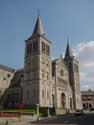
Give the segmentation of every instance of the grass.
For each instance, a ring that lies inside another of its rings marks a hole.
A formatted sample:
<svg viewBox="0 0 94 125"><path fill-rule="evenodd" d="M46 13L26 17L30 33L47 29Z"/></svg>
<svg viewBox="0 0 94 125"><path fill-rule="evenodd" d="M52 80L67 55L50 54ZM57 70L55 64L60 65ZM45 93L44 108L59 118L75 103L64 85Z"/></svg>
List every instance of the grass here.
<svg viewBox="0 0 94 125"><path fill-rule="evenodd" d="M3 111L7 112L11 112L18 113L20 112L25 113L32 113L36 114L37 112L36 113L36 108L31 108L33 109L21 109L23 110L17 109L7 109ZM47 112L43 109L40 109L40 114L39 112L40 117L44 117L47 116Z"/></svg>
<svg viewBox="0 0 94 125"><path fill-rule="evenodd" d="M16 112L16 113L21 111L23 113L35 113L37 111L34 109L21 109L23 110L15 109L8 109L4 111L12 112Z"/></svg>

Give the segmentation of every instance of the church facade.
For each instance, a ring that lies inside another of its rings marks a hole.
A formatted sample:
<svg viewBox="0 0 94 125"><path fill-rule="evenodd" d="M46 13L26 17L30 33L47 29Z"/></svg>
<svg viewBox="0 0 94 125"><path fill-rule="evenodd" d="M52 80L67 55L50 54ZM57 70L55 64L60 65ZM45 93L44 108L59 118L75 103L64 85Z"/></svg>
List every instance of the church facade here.
<svg viewBox="0 0 94 125"><path fill-rule="evenodd" d="M78 62L73 55L68 42L67 46L64 59L61 55L58 59L52 60L51 55L51 43L45 35L43 29L43 28L40 17L38 16L32 35L25 41L25 51L24 64L24 68L16 71L8 89L6 91L4 96L3 105L11 107L12 106L16 106L20 103L21 103L26 107L32 107L30 106L39 104L40 107L48 107L53 108L54 106L57 110L57 111L69 109L72 110L81 109L82 107L81 98L80 87L79 68L79 64Z"/></svg>

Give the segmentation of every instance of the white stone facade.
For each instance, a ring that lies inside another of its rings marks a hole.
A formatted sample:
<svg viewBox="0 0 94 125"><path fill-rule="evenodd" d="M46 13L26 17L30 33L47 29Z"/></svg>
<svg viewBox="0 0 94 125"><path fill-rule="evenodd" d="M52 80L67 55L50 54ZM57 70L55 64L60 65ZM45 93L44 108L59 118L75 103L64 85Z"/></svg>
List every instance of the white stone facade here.
<svg viewBox="0 0 94 125"><path fill-rule="evenodd" d="M3 65L0 65L0 98L2 96L4 92L9 86L12 78L13 78L14 74L14 70L13 70L10 68Z"/></svg>
<svg viewBox="0 0 94 125"><path fill-rule="evenodd" d="M53 107L67 109L81 109L80 98L80 87L79 76L79 72L78 70L75 74L74 62L75 62L78 69L78 63L73 57L71 63L72 61L71 67L73 67L73 71L69 71L67 64L67 60L61 57L57 59L52 61L50 54L51 48L51 43L46 37L43 33L43 30L41 22L40 17L38 17L32 36L27 40L26 41L25 54L25 58L24 77L25 77L24 88L23 103L27 105L27 101L29 105L38 104L41 106L39 107ZM37 50L33 51L34 48L34 44L37 40L37 46L36 44ZM49 46L49 54L46 53L47 51L46 45L47 46ZM26 92L27 94L29 90L30 95L30 99L28 99L28 93L26 96ZM72 75L71 82L70 81L69 74ZM29 48L30 53L29 55L28 48ZM28 47L29 45L31 48L31 49Z"/></svg>
<svg viewBox="0 0 94 125"><path fill-rule="evenodd" d="M20 90L21 92L21 98L22 96L21 103L26 107L30 107L30 106L39 104L40 107L48 107L57 109L57 111L63 111L60 109L69 110L69 109L72 110L81 109L82 107L81 101L79 73L79 67L78 62L74 59L68 43L65 56L65 58L60 57L60 58L53 60L52 59L50 55L51 55L51 43L44 34L40 17L38 17L37 20L33 33L31 37L25 41L25 57L24 61L23 78L20 85L22 85ZM10 87L7 91L6 95L6 97L9 90L10 92ZM16 85L16 89L17 91L17 87ZM15 85L14 87L11 88L15 88ZM17 81L16 84L18 84Z"/></svg>

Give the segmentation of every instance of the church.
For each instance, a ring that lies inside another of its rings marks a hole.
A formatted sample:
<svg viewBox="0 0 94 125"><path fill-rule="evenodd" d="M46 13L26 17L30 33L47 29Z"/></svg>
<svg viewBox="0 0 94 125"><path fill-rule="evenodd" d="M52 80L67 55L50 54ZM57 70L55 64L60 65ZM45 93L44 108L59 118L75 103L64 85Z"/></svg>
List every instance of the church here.
<svg viewBox="0 0 94 125"><path fill-rule="evenodd" d="M43 107L47 108L47 107L51 108L55 108L57 113L60 112L64 112L67 110L73 110L82 109L81 97L80 88L79 67L79 63L75 58L70 47L68 41L67 44L65 55L65 57L60 56L59 58L52 60L51 55L51 45L52 43L47 37L44 33L42 24L40 16L38 16L36 22L32 35L25 41L25 50L24 63L24 67L25 68L16 70L9 86L5 91L3 99L3 106L6 107L16 107L20 104L23 104L25 108L31 107L34 105L39 105L39 107Z"/></svg>

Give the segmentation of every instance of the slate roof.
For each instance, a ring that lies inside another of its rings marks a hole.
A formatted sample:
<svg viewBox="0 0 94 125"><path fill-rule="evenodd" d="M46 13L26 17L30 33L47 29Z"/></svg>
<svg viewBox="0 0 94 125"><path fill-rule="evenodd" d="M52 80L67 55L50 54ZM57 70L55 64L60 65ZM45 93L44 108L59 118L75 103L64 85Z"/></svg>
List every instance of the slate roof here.
<svg viewBox="0 0 94 125"><path fill-rule="evenodd" d="M94 95L94 91L81 91L81 94L84 95Z"/></svg>
<svg viewBox="0 0 94 125"><path fill-rule="evenodd" d="M32 36L34 34L42 34L43 36L44 33L42 23L40 17L38 16L34 29Z"/></svg>
<svg viewBox="0 0 94 125"><path fill-rule="evenodd" d="M44 33L42 23L39 15L37 18L37 20L32 34L27 40L33 39L31 38L35 36L38 35L44 36Z"/></svg>
<svg viewBox="0 0 94 125"><path fill-rule="evenodd" d="M0 64L0 69L13 73L15 70L7 66Z"/></svg>
<svg viewBox="0 0 94 125"><path fill-rule="evenodd" d="M65 55L65 59L67 57L73 57L73 54L68 42L67 41L67 46Z"/></svg>

